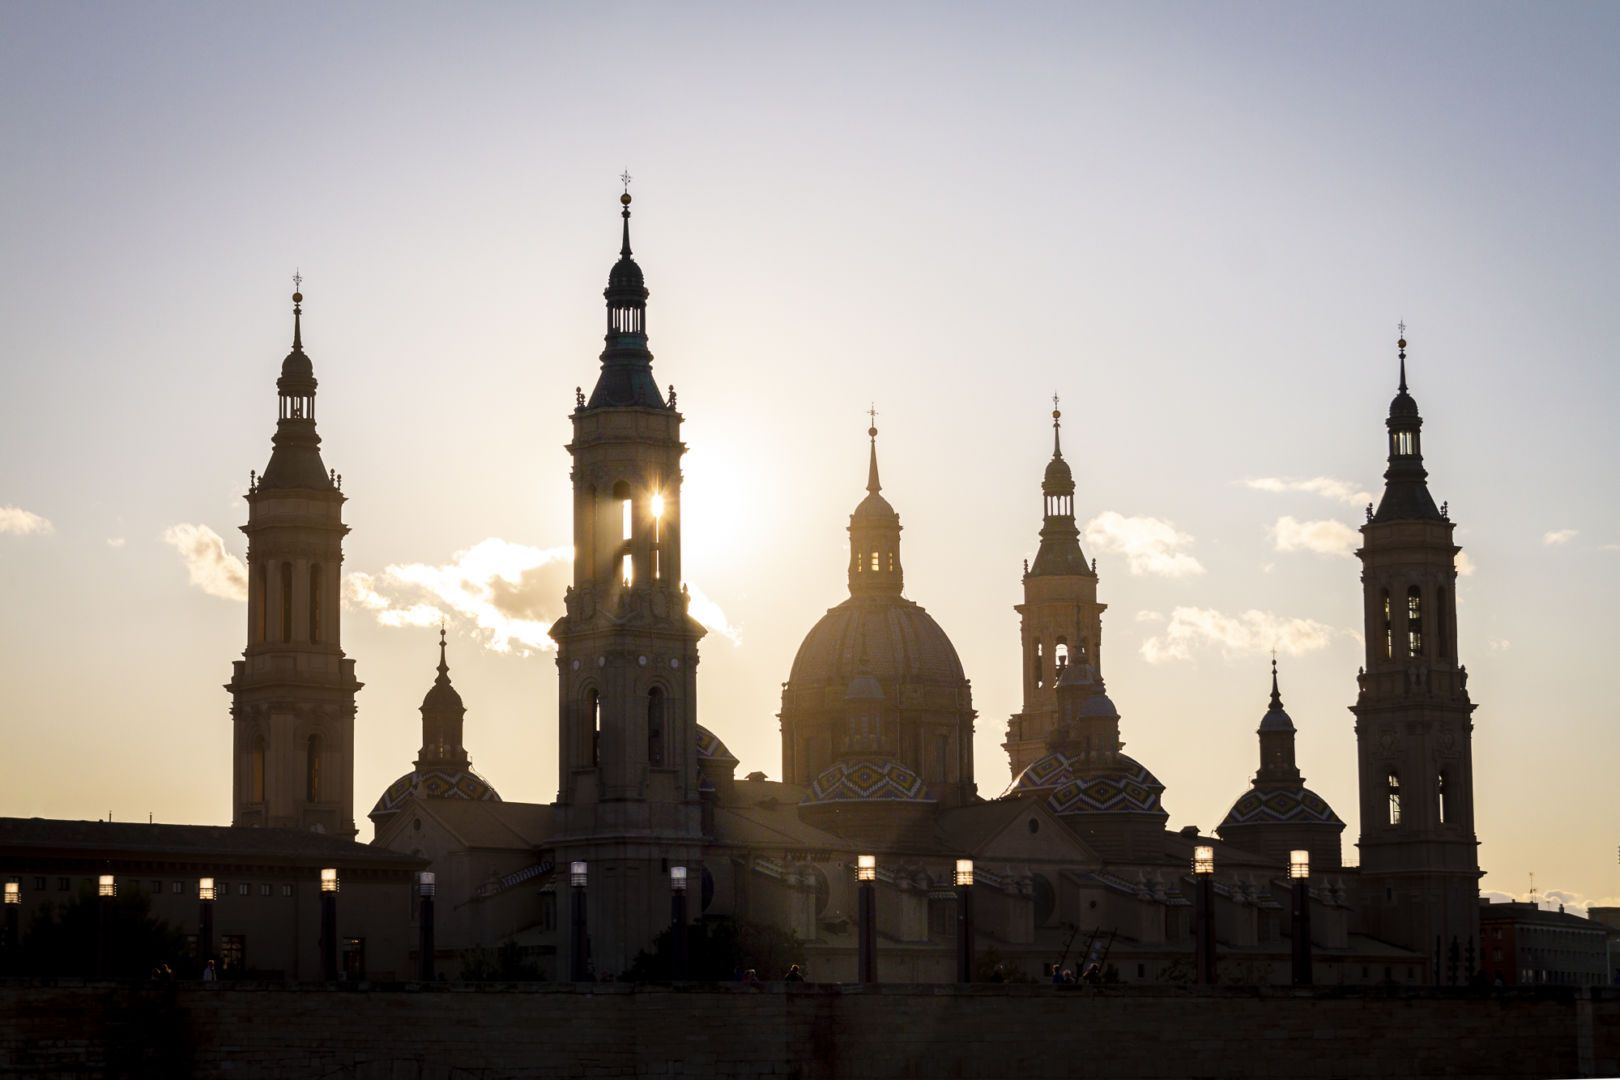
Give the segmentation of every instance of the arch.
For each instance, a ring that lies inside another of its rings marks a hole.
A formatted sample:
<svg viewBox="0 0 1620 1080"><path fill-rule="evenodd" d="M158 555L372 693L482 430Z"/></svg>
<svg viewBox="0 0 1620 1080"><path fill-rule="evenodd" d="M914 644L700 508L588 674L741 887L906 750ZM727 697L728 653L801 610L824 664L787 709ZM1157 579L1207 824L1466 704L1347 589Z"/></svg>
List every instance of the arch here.
<svg viewBox="0 0 1620 1080"><path fill-rule="evenodd" d="M309 639L311 643L320 643L322 631L321 619L322 607L321 597L322 593L322 566L316 563L311 565L309 577Z"/></svg>
<svg viewBox="0 0 1620 1080"><path fill-rule="evenodd" d="M662 688L655 686L648 691L647 700L647 740L649 765L658 766L664 765L665 727L665 694Z"/></svg>
<svg viewBox="0 0 1620 1080"><path fill-rule="evenodd" d="M292 602L293 598L292 577L293 570L291 562L283 561L280 566L281 618L281 642L290 643L292 639Z"/></svg>
<svg viewBox="0 0 1620 1080"><path fill-rule="evenodd" d="M1392 614L1390 592L1386 587L1382 592L1382 604L1383 626L1382 638L1383 642L1383 654L1385 659L1392 659Z"/></svg>
<svg viewBox="0 0 1620 1080"><path fill-rule="evenodd" d="M306 743L306 801L313 803L320 801L322 794L322 775L321 764L323 745L322 737L318 734L311 734Z"/></svg>
<svg viewBox="0 0 1620 1080"><path fill-rule="evenodd" d="M1448 614L1448 597L1446 588L1442 587L1437 589L1435 600L1435 626L1436 654L1439 658L1446 659L1450 657Z"/></svg>
<svg viewBox="0 0 1620 1080"><path fill-rule="evenodd" d="M1069 657L1069 649L1065 638L1060 636L1057 640L1054 649L1054 681L1061 676L1068 663Z"/></svg>
<svg viewBox="0 0 1620 1080"><path fill-rule="evenodd" d="M1044 688L1045 683L1044 678L1043 645L1039 638L1033 640L1032 661L1032 672L1035 689Z"/></svg>
<svg viewBox="0 0 1620 1080"><path fill-rule="evenodd" d="M267 606L269 601L268 586L268 564L261 562L256 566L255 581L256 600L255 605L254 641L263 644L268 638L268 621Z"/></svg>
<svg viewBox="0 0 1620 1080"><path fill-rule="evenodd" d="M1400 825L1402 820L1401 793L1398 772L1392 768L1387 772L1386 791L1388 803L1388 824L1394 826Z"/></svg>
<svg viewBox="0 0 1620 1080"><path fill-rule="evenodd" d="M1423 656L1423 607L1420 587L1415 584L1409 587L1407 594L1407 621L1408 655L1415 658Z"/></svg>
<svg viewBox="0 0 1620 1080"><path fill-rule="evenodd" d="M1454 819L1454 805L1448 769L1442 768L1436 773L1436 805L1438 822L1443 825L1453 823Z"/></svg>
<svg viewBox="0 0 1620 1080"><path fill-rule="evenodd" d="M248 801L252 803L264 803L265 797L266 743L263 733L254 734L249 756Z"/></svg>
<svg viewBox="0 0 1620 1080"><path fill-rule="evenodd" d="M601 712L600 693L594 686L585 691L585 744L588 748L588 757L582 762L591 767L598 767L600 762Z"/></svg>

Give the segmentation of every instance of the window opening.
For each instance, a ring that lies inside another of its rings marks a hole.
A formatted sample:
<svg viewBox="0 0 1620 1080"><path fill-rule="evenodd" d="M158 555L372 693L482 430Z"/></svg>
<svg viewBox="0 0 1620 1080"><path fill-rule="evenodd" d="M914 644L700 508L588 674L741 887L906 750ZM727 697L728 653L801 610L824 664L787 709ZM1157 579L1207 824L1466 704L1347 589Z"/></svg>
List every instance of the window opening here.
<svg viewBox="0 0 1620 1080"><path fill-rule="evenodd" d="M1409 655L1413 657L1423 656L1422 600L1419 587L1414 585L1409 587L1407 602Z"/></svg>
<svg viewBox="0 0 1620 1080"><path fill-rule="evenodd" d="M648 758L651 765L662 766L664 762L664 693L660 688L654 687L648 693L647 719L648 741Z"/></svg>
<svg viewBox="0 0 1620 1080"><path fill-rule="evenodd" d="M255 735L250 758L249 802L262 803L265 798L265 779L266 749L264 735Z"/></svg>
<svg viewBox="0 0 1620 1080"><path fill-rule="evenodd" d="M600 699L598 691L592 689L588 694L588 707L590 730L589 764L594 767L599 765L600 753L601 720Z"/></svg>
<svg viewBox="0 0 1620 1080"><path fill-rule="evenodd" d="M321 761L322 741L320 735L311 735L308 740L306 755L306 797L308 802L318 802L321 797Z"/></svg>
<svg viewBox="0 0 1620 1080"><path fill-rule="evenodd" d="M1037 639L1034 643L1032 672L1035 688L1039 689L1044 687L1043 646L1041 641Z"/></svg>
<svg viewBox="0 0 1620 1080"><path fill-rule="evenodd" d="M321 639L321 601L322 567L318 564L313 564L310 569L309 590L309 639L311 643L318 643Z"/></svg>
<svg viewBox="0 0 1620 1080"><path fill-rule="evenodd" d="M1383 652L1386 659L1392 658L1392 616L1391 603L1389 591L1386 589L1382 591L1383 630Z"/></svg>
<svg viewBox="0 0 1620 1080"><path fill-rule="evenodd" d="M1401 798L1399 777L1395 771L1391 770L1387 776L1388 818L1388 825L1401 825Z"/></svg>
<svg viewBox="0 0 1620 1080"><path fill-rule="evenodd" d="M281 636L283 644L291 641L292 619L292 563L283 561L280 568L282 613L281 622Z"/></svg>

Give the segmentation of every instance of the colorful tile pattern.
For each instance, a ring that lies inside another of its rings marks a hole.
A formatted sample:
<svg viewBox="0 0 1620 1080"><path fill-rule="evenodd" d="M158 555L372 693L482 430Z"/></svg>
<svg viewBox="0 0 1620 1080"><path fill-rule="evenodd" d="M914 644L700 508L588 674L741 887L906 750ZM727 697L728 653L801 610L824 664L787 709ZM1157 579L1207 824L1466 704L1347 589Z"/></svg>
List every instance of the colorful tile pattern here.
<svg viewBox="0 0 1620 1080"><path fill-rule="evenodd" d="M1232 807L1221 826L1275 823L1321 823L1337 825L1343 824L1328 804L1317 794L1304 787L1295 788L1252 789L1244 794Z"/></svg>
<svg viewBox="0 0 1620 1080"><path fill-rule="evenodd" d="M900 801L907 802L931 802L921 777L899 763L884 758L855 758L836 762L816 777L803 803L810 804L841 802Z"/></svg>
<svg viewBox="0 0 1620 1080"><path fill-rule="evenodd" d="M389 786L370 813L372 819L394 813L411 797L459 799L474 801L501 801L499 794L481 777L469 770L451 772L435 769L423 772L413 771L404 775Z"/></svg>

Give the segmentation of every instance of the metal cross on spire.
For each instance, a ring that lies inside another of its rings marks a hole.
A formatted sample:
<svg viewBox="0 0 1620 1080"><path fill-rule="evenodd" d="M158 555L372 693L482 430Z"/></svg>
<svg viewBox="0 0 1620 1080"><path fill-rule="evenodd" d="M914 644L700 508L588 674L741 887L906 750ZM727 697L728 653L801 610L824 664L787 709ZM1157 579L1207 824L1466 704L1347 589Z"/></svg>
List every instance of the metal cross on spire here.
<svg viewBox="0 0 1620 1080"><path fill-rule="evenodd" d="M1404 338L1405 336L1405 326L1404 319L1398 323L1398 331L1399 337Z"/></svg>
<svg viewBox="0 0 1620 1080"><path fill-rule="evenodd" d="M291 279L294 281L296 291L301 289L301 283L303 279L298 268L295 268L295 272Z"/></svg>
<svg viewBox="0 0 1620 1080"><path fill-rule="evenodd" d="M628 193L628 186L632 181L632 177L626 169L619 177L624 187L625 193Z"/></svg>
<svg viewBox="0 0 1620 1080"><path fill-rule="evenodd" d="M877 413L874 402L870 404L869 411L868 409L869 415L870 427L874 430L870 433L875 436L875 421Z"/></svg>

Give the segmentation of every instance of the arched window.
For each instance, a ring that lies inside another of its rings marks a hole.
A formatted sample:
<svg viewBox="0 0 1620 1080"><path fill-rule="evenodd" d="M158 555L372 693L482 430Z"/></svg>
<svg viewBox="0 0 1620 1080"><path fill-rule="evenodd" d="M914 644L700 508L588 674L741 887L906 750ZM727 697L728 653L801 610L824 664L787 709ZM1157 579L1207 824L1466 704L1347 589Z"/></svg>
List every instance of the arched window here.
<svg viewBox="0 0 1620 1080"><path fill-rule="evenodd" d="M633 506L630 485L623 481L617 481L613 489L613 496L620 504L622 550L621 561L621 582L627 589L634 582L634 562L630 543L633 537Z"/></svg>
<svg viewBox="0 0 1620 1080"><path fill-rule="evenodd" d="M662 766L664 762L665 720L664 693L660 688L654 687L648 692L647 718L648 760L651 765Z"/></svg>
<svg viewBox="0 0 1620 1080"><path fill-rule="evenodd" d="M1449 637L1447 621L1447 590L1441 586L1436 593L1435 626L1436 650L1437 657L1448 658L1450 654L1449 647Z"/></svg>
<svg viewBox="0 0 1620 1080"><path fill-rule="evenodd" d="M1042 688L1044 683L1043 644L1038 638L1034 643L1032 663L1032 672L1034 684L1037 689Z"/></svg>
<svg viewBox="0 0 1620 1080"><path fill-rule="evenodd" d="M1388 824L1398 826L1401 822L1401 797L1398 773L1392 769L1387 774Z"/></svg>
<svg viewBox="0 0 1620 1080"><path fill-rule="evenodd" d="M312 735L308 739L306 753L306 798L308 802L315 803L321 800L321 762L322 740L319 735Z"/></svg>
<svg viewBox="0 0 1620 1080"><path fill-rule="evenodd" d="M873 549L870 555L870 568L872 572L879 572L881 569L881 554L879 550Z"/></svg>
<svg viewBox="0 0 1620 1080"><path fill-rule="evenodd" d="M268 588L268 564L261 562L257 567L255 582L256 593L254 638L257 643L264 643L268 638L267 621L267 606L269 601Z"/></svg>
<svg viewBox="0 0 1620 1080"><path fill-rule="evenodd" d="M310 568L309 591L309 639L311 643L318 643L321 639L321 617L322 605L321 601L322 567L318 564L313 564Z"/></svg>
<svg viewBox="0 0 1620 1080"><path fill-rule="evenodd" d="M292 563L283 561L280 566L281 620L281 639L283 643L291 642L292 620L292 601L293 597L292 578Z"/></svg>
<svg viewBox="0 0 1620 1080"><path fill-rule="evenodd" d="M1382 636L1384 658L1392 659L1392 614L1390 594L1388 589L1383 589L1382 594L1382 606L1383 628Z"/></svg>
<svg viewBox="0 0 1620 1080"><path fill-rule="evenodd" d="M1057 640L1054 650L1054 658L1055 662L1054 675L1055 680L1060 677L1067 665L1069 656L1069 650L1065 639L1061 637Z"/></svg>
<svg viewBox="0 0 1620 1080"><path fill-rule="evenodd" d="M265 799L265 767L266 751L264 735L254 735L249 765L249 802L262 803Z"/></svg>
<svg viewBox="0 0 1620 1080"><path fill-rule="evenodd" d="M1439 823L1443 825L1451 821L1451 808L1452 810L1450 787L1446 770L1442 769L1436 775L1436 800Z"/></svg>
<svg viewBox="0 0 1620 1080"><path fill-rule="evenodd" d="M600 698L597 689L592 689L588 691L586 705L587 713L588 757L585 762L592 767L599 766L600 750L601 722Z"/></svg>
<svg viewBox="0 0 1620 1080"><path fill-rule="evenodd" d="M1410 657L1421 657L1423 652L1422 600L1419 586L1413 585L1409 587L1407 599L1408 646Z"/></svg>

